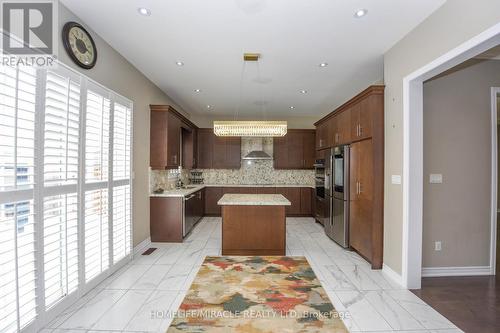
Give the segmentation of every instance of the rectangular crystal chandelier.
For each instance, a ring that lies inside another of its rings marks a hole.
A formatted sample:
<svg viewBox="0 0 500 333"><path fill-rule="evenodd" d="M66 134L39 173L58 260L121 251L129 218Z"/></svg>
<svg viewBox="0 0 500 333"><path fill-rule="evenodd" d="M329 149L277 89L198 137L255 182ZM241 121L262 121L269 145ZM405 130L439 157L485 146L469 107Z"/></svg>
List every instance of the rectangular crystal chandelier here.
<svg viewBox="0 0 500 333"><path fill-rule="evenodd" d="M276 137L285 136L287 132L287 121L214 121L214 134L218 136L248 137Z"/></svg>

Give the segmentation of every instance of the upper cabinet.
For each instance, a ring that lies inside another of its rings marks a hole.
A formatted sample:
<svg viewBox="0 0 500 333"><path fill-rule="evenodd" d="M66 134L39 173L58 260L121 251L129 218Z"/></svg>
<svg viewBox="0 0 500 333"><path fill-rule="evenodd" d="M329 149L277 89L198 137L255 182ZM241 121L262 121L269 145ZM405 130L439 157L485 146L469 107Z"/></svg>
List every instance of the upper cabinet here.
<svg viewBox="0 0 500 333"><path fill-rule="evenodd" d="M150 135L150 165L152 169L167 169L176 168L186 162L184 166L189 168L195 166L196 146L193 139L196 135L197 127L186 118L169 105L150 105L151 113L150 122L151 120ZM184 155L181 161L181 151L185 154L191 155Z"/></svg>
<svg viewBox="0 0 500 333"><path fill-rule="evenodd" d="M213 150L212 151L214 137L212 129L198 129L198 150L197 167L201 169L207 169L212 168Z"/></svg>
<svg viewBox="0 0 500 333"><path fill-rule="evenodd" d="M286 135L282 137L277 137L273 138L274 169L314 169L315 151L315 130L297 130L289 129Z"/></svg>
<svg viewBox="0 0 500 333"><path fill-rule="evenodd" d="M329 131L330 123L327 121L325 121L318 124L317 123L316 132L316 149L318 150L322 149L327 148L331 145L329 145L330 137L329 139L330 133L330 129Z"/></svg>
<svg viewBox="0 0 500 333"><path fill-rule="evenodd" d="M219 137L214 134L211 128L198 129L198 160L197 167L201 169L239 169L241 166L241 137Z"/></svg>
<svg viewBox="0 0 500 333"><path fill-rule="evenodd" d="M373 110L378 110L383 109L383 86L372 86L367 89L316 123L316 149L319 150L362 140L373 137L373 128L382 125L375 122L381 122L373 114Z"/></svg>

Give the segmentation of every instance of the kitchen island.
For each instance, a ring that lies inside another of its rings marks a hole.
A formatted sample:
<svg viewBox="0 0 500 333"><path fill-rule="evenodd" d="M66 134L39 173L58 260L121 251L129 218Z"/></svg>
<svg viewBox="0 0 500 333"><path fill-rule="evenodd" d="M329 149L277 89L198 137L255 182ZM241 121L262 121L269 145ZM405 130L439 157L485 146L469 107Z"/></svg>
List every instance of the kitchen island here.
<svg viewBox="0 0 500 333"><path fill-rule="evenodd" d="M224 194L217 204L222 207L222 255L286 255L286 224L285 207L291 205L290 201L280 194Z"/></svg>

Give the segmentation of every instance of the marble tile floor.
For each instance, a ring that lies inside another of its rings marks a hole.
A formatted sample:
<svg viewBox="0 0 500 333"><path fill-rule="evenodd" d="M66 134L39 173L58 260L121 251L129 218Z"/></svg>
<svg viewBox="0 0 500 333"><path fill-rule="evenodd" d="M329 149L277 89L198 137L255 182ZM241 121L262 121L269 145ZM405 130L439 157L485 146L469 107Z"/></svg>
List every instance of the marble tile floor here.
<svg viewBox="0 0 500 333"><path fill-rule="evenodd" d="M221 247L221 218L205 217L195 228L183 244L155 243L151 246L159 248L148 256L138 256L67 309L44 329L42 333L82 333L125 332L165 332L172 319L170 313L178 308L206 255L220 255ZM323 285L336 309L344 313L344 323L350 332L362 332L449 333L462 332L444 317L411 292L404 289L380 271L372 271L367 262L355 253L342 249L325 235L321 226L311 218L287 218L287 255L306 257Z"/></svg>

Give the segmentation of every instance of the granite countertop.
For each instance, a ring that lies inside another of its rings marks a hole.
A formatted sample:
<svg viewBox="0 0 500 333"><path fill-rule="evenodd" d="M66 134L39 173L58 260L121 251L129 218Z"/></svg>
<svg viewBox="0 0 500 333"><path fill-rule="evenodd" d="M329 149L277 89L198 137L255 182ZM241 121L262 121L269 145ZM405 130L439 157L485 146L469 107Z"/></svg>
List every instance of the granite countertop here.
<svg viewBox="0 0 500 333"><path fill-rule="evenodd" d="M184 189L180 189L166 190L162 193L151 193L149 197L184 197L196 192L206 187L307 187L314 188L314 185L304 185L296 184L292 185L284 184L201 184L199 185L189 185L190 188Z"/></svg>
<svg viewBox="0 0 500 333"><path fill-rule="evenodd" d="M218 201L218 205L236 205L265 206L273 205L276 206L290 206L291 202L282 195L280 194L224 194L220 200Z"/></svg>

